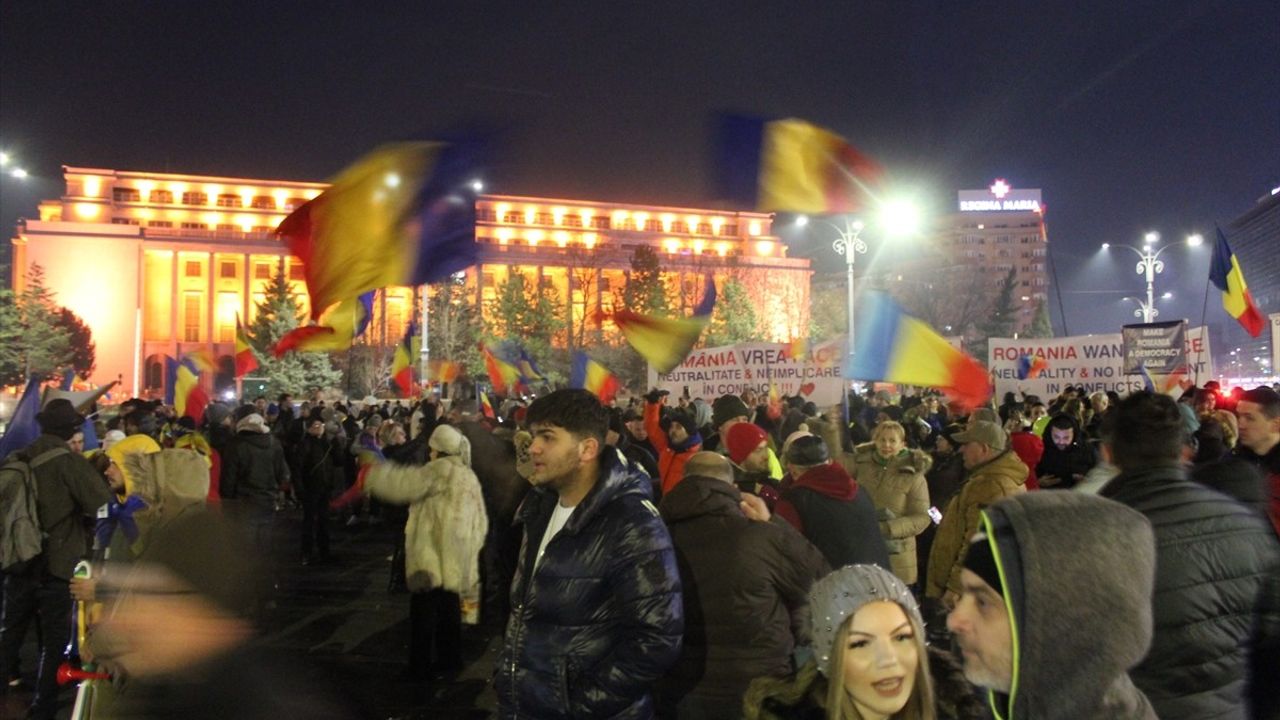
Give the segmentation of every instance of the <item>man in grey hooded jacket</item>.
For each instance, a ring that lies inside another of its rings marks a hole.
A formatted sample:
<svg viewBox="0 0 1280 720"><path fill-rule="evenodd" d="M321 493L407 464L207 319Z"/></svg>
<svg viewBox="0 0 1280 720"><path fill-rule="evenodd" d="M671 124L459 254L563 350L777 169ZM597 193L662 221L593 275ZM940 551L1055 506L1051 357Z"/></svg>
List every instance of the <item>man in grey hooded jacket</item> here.
<svg viewBox="0 0 1280 720"><path fill-rule="evenodd" d="M1151 597L1155 570L1155 547L1151 525L1141 514L1119 504L1090 495L1045 492L1014 495L981 511L982 528L968 549L961 574L962 593L946 622L962 651L965 676L973 683L988 689L988 700L995 720L1155 720L1157 716L1143 693L1135 687L1127 672L1145 656L1153 633Z"/></svg>

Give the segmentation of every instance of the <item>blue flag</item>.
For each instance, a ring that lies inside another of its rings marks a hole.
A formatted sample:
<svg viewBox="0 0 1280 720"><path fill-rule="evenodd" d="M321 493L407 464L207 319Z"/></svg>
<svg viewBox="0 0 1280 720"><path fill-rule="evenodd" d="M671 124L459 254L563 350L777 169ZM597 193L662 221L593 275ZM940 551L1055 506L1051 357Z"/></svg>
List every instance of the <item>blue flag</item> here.
<svg viewBox="0 0 1280 720"><path fill-rule="evenodd" d="M0 439L0 462L13 451L22 449L36 440L41 433L36 418L40 408L40 379L33 376L29 380L12 417L5 433Z"/></svg>

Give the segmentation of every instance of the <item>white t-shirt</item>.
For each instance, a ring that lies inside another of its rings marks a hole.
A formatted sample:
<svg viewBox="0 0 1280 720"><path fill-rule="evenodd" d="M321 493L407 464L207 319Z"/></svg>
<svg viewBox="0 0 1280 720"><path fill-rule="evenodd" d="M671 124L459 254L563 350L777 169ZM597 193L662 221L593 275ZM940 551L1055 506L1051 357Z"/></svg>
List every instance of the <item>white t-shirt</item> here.
<svg viewBox="0 0 1280 720"><path fill-rule="evenodd" d="M557 502L540 543L539 549L535 561L534 571L535 572L544 554L549 541L563 528L572 514L576 507L566 507Z"/></svg>

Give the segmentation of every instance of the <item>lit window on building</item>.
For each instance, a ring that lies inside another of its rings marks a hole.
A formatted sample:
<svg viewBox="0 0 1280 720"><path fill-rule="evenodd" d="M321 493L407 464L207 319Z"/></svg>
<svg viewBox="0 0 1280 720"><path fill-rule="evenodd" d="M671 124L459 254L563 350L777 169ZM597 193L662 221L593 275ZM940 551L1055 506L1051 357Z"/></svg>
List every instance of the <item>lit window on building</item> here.
<svg viewBox="0 0 1280 720"><path fill-rule="evenodd" d="M239 310L239 298L236 292L220 292L218 296L217 317L217 342L224 343L235 342L235 331L236 317ZM224 268L229 264L234 267L234 263L224 263Z"/></svg>
<svg viewBox="0 0 1280 720"><path fill-rule="evenodd" d="M146 224L148 228L173 228L173 221L150 221Z"/></svg>
<svg viewBox="0 0 1280 720"><path fill-rule="evenodd" d="M269 280L272 276L272 270L270 264L266 263L255 263L254 268L254 279Z"/></svg>
<svg viewBox="0 0 1280 720"><path fill-rule="evenodd" d="M221 223L214 226L217 231L233 232L239 230L238 225Z"/></svg>
<svg viewBox="0 0 1280 720"><path fill-rule="evenodd" d="M243 207L243 202L240 195L231 193L218 194L216 203L218 207L238 208Z"/></svg>
<svg viewBox="0 0 1280 720"><path fill-rule="evenodd" d="M276 209L275 199L270 196L261 195L253 197L250 207L257 209Z"/></svg>
<svg viewBox="0 0 1280 720"><path fill-rule="evenodd" d="M199 342L201 326L201 295L197 292L186 292L183 299L183 342Z"/></svg>
<svg viewBox="0 0 1280 720"><path fill-rule="evenodd" d="M172 192L168 190L158 190L152 190L149 194L149 202L157 204L172 204L174 201L174 197Z"/></svg>
<svg viewBox="0 0 1280 720"><path fill-rule="evenodd" d="M113 201L118 202L141 202L141 197L139 190L132 188L113 188Z"/></svg>
<svg viewBox="0 0 1280 720"><path fill-rule="evenodd" d="M219 265L219 277L226 279L234 279L237 275L238 264L234 261L222 261Z"/></svg>
<svg viewBox="0 0 1280 720"><path fill-rule="evenodd" d="M208 204L208 195L203 192L184 192L182 195L182 204L187 205L194 205L203 206Z"/></svg>
<svg viewBox="0 0 1280 720"><path fill-rule="evenodd" d="M296 197L292 197L285 201L283 209L289 211L291 211L301 206L307 202L306 198Z"/></svg>
<svg viewBox="0 0 1280 720"><path fill-rule="evenodd" d="M290 280L305 280L304 268L302 264L297 262L294 262L289 264L288 276Z"/></svg>
<svg viewBox="0 0 1280 720"><path fill-rule="evenodd" d="M140 225L140 221L136 218L122 217L112 217L112 224L127 225Z"/></svg>
<svg viewBox="0 0 1280 720"><path fill-rule="evenodd" d="M200 261L191 260L184 262L184 275L187 277L200 277L202 274L201 269L201 265Z"/></svg>
<svg viewBox="0 0 1280 720"><path fill-rule="evenodd" d="M184 222L180 224L182 229L197 230L207 230L209 226L205 223L193 222Z"/></svg>

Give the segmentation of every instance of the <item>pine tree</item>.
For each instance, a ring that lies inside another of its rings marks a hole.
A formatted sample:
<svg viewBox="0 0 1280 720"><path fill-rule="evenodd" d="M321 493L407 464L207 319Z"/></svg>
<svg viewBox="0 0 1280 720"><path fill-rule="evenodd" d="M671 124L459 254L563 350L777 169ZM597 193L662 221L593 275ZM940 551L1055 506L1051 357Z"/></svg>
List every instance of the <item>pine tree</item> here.
<svg viewBox="0 0 1280 720"><path fill-rule="evenodd" d="M642 245L635 249L631 262L631 270L628 276L623 295L626 309L635 312L649 315L668 316L670 304L662 277L662 270L658 254L652 246Z"/></svg>
<svg viewBox="0 0 1280 720"><path fill-rule="evenodd" d="M1047 301L1041 298L1037 305L1031 326L1027 330L1026 336L1033 338L1050 338L1054 337L1054 333L1048 307Z"/></svg>
<svg viewBox="0 0 1280 720"><path fill-rule="evenodd" d="M66 307L59 308L58 325L66 331L71 345L71 366L79 377L87 379L91 376L96 366L96 346L92 338L92 331L82 320L79 316Z"/></svg>
<svg viewBox="0 0 1280 720"><path fill-rule="evenodd" d="M981 336L970 342L969 351L977 357L986 358L987 340L994 337L999 338L1010 337L1014 331L1017 309L1012 298L1016 285L1016 269L1011 267L1000 286L998 293L991 307L989 318L978 326Z"/></svg>
<svg viewBox="0 0 1280 720"><path fill-rule="evenodd" d="M272 396L285 392L301 395L314 388L342 387L342 373L334 368L328 354L321 352L291 352L278 359L270 352L280 338L300 324L303 316L297 301L285 275L283 259L273 277L264 289L265 299L257 305L256 317L246 330L249 340L259 359L259 368L254 374L267 380L267 395Z"/></svg>
<svg viewBox="0 0 1280 720"><path fill-rule="evenodd" d="M497 287L494 316L487 334L490 340L511 340L519 343L538 364L550 383L562 382L567 378L557 369L566 365L563 351L552 347L552 338L566 331L562 304L557 291L549 278L543 277L536 282L530 282L523 274L514 272Z"/></svg>
<svg viewBox="0 0 1280 720"><path fill-rule="evenodd" d="M435 294L431 296L428 305L428 336L429 358L434 360L459 363L471 377L483 376L484 368L482 357L478 349L481 334L480 309L473 303L474 294L468 291L464 279L452 277L434 286Z"/></svg>
<svg viewBox="0 0 1280 720"><path fill-rule="evenodd" d="M831 338L846 333L847 327L846 290L842 284L823 287L812 286L810 294L810 325L809 336L815 340Z"/></svg>
<svg viewBox="0 0 1280 720"><path fill-rule="evenodd" d="M57 379L61 372L72 364L72 349L71 340L67 332L59 323L59 308L54 301L54 294L45 287L43 268L38 264L33 264L27 274L25 290L17 297L17 307L22 335L19 344L23 356L20 365L22 378L33 374L49 379Z"/></svg>
<svg viewBox="0 0 1280 720"><path fill-rule="evenodd" d="M760 339L757 329L758 322L753 303L742 283L735 278L729 278L724 283L720 291L710 324L704 336L704 346L713 347Z"/></svg>
<svg viewBox="0 0 1280 720"><path fill-rule="evenodd" d="M0 285L0 385L13 385L22 384L25 365L22 339L24 334L21 322L21 315L14 292L6 285ZM1 271L0 275L8 275Z"/></svg>

